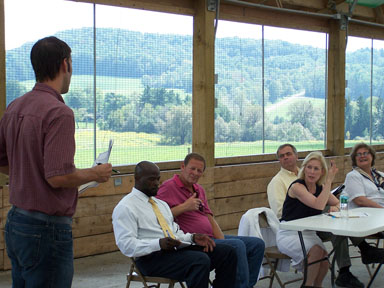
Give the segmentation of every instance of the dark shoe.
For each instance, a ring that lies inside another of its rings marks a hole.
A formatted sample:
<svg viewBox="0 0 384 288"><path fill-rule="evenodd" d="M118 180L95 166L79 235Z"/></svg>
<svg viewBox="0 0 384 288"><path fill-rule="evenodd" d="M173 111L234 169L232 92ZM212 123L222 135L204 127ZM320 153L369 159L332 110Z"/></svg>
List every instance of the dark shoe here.
<svg viewBox="0 0 384 288"><path fill-rule="evenodd" d="M365 251L361 251L361 256L363 264L383 263L384 263L384 249L380 248L372 247L374 246L369 246L369 248L365 249L363 250Z"/></svg>
<svg viewBox="0 0 384 288"><path fill-rule="evenodd" d="M340 274L338 276L335 282L337 286L341 287L358 288L364 288L364 284L359 281L349 270L348 272Z"/></svg>

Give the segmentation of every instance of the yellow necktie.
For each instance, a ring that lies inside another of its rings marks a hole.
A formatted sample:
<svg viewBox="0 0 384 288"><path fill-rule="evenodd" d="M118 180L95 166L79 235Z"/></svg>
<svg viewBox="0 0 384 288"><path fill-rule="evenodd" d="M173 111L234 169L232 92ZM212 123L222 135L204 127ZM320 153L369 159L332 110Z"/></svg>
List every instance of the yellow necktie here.
<svg viewBox="0 0 384 288"><path fill-rule="evenodd" d="M175 239L175 237L163 216L154 200L151 198L149 198L149 203L151 204L156 216L159 223L162 229L165 236L166 237L170 237L174 239Z"/></svg>

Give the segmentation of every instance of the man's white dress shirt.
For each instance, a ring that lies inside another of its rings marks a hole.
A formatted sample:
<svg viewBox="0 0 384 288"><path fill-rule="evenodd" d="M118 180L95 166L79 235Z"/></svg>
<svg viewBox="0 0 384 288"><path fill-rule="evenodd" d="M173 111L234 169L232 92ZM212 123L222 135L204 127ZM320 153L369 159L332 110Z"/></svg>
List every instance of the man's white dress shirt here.
<svg viewBox="0 0 384 288"><path fill-rule="evenodd" d="M132 257L138 257L147 255L161 250L159 240L165 236L154 212L152 206L149 202L149 197L134 187L132 191L121 200L114 209L112 216L112 221L116 243L122 253L127 256ZM192 234L183 232L175 222L171 211L167 203L152 196L176 238L182 241L192 243Z"/></svg>

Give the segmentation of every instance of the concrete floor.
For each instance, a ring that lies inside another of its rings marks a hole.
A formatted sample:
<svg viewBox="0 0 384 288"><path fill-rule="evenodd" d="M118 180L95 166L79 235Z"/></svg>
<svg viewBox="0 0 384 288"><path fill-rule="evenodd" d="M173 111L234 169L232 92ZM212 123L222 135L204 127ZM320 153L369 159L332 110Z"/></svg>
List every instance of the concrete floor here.
<svg viewBox="0 0 384 288"><path fill-rule="evenodd" d="M126 274L128 270L128 262L126 257L119 252L114 252L105 254L76 259L75 260L75 273L72 287L77 288L123 288L126 284ZM367 284L369 281L369 275L364 264L362 264L360 258L352 259L351 272L360 279L363 283ZM0 272L0 288L11 287L12 283L10 270L4 272ZM377 276L374 283L371 287L384 287L384 269L382 269ZM284 281L295 277L295 273L280 273L281 277ZM266 288L269 284L269 279L259 281L255 287ZM328 273L326 278L323 283L323 288L330 287L330 273ZM300 287L300 281L286 286L290 288ZM358 254L354 248L351 248L351 254L356 255ZM142 287L141 285L134 283L133 288ZM279 287L277 282L274 282L273 287ZM212 273L211 280L214 277ZM162 287L167 287L166 285L162 285Z"/></svg>

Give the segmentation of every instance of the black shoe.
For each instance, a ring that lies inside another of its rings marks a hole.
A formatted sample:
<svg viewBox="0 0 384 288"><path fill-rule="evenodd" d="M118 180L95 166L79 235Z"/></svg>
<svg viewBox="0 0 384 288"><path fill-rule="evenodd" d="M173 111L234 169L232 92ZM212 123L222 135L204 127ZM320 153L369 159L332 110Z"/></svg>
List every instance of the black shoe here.
<svg viewBox="0 0 384 288"><path fill-rule="evenodd" d="M338 276L335 282L337 286L341 287L358 288L363 288L365 287L363 283L361 283L349 270L348 272L340 274Z"/></svg>
<svg viewBox="0 0 384 288"><path fill-rule="evenodd" d="M380 248L372 247L374 246L369 246L369 248L365 249L363 250L365 251L361 251L361 256L363 264L383 263L384 263L384 249Z"/></svg>

